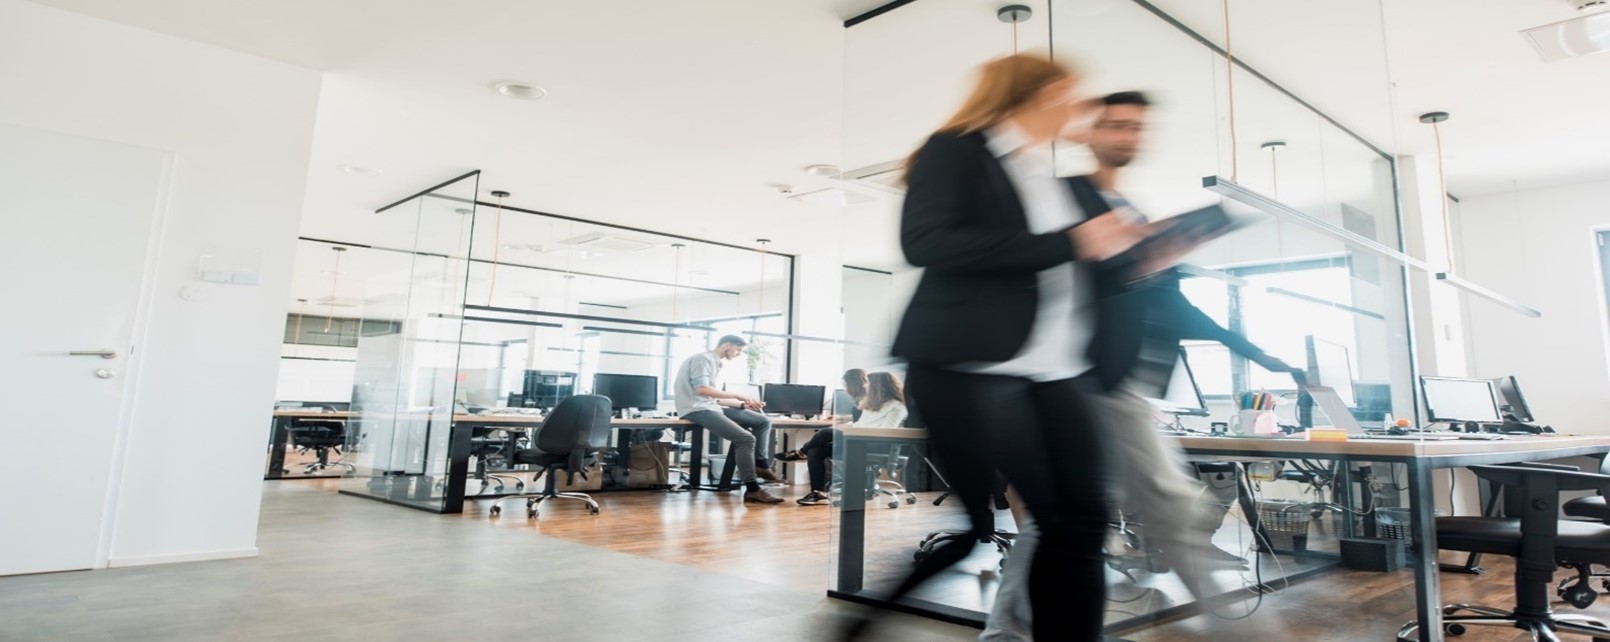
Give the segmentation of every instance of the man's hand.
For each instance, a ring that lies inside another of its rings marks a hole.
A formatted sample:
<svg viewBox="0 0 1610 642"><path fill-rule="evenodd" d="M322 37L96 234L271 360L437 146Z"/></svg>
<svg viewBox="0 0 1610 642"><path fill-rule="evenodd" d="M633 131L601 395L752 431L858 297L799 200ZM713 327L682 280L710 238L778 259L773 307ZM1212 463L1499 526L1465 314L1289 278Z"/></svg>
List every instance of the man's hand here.
<svg viewBox="0 0 1610 642"><path fill-rule="evenodd" d="M1267 370L1274 373L1285 373L1291 375L1296 382L1300 387L1306 385L1306 370L1302 368L1298 368L1290 365L1277 358L1267 355L1262 356L1252 360L1257 364Z"/></svg>
<svg viewBox="0 0 1610 642"><path fill-rule="evenodd" d="M1090 219L1068 230L1067 234L1074 246L1076 257L1083 261L1098 261L1110 258L1128 250L1148 235L1145 226L1129 223L1113 212L1108 212Z"/></svg>
<svg viewBox="0 0 1610 642"><path fill-rule="evenodd" d="M757 412L762 411L765 407L765 403L755 399L739 397L739 401L741 402L743 408Z"/></svg>

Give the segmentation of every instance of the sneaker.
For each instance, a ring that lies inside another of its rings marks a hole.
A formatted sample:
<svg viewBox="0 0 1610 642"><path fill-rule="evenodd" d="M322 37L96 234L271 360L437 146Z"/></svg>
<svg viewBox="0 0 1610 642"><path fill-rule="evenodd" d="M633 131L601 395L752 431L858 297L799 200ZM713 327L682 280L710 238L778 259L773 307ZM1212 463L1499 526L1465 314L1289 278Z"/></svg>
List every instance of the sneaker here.
<svg viewBox="0 0 1610 642"><path fill-rule="evenodd" d="M831 503L830 497L825 493L818 491L812 491L796 500L796 503L806 506L823 505Z"/></svg>
<svg viewBox="0 0 1610 642"><path fill-rule="evenodd" d="M781 504L784 500L769 493L763 489L746 493L743 497L744 503Z"/></svg>
<svg viewBox="0 0 1610 642"><path fill-rule="evenodd" d="M780 483L784 482L784 479L768 468L757 467L756 474L757 478L765 482Z"/></svg>
<svg viewBox="0 0 1610 642"><path fill-rule="evenodd" d="M775 459L789 462L806 460L808 458L804 453L798 450L793 450L775 454Z"/></svg>

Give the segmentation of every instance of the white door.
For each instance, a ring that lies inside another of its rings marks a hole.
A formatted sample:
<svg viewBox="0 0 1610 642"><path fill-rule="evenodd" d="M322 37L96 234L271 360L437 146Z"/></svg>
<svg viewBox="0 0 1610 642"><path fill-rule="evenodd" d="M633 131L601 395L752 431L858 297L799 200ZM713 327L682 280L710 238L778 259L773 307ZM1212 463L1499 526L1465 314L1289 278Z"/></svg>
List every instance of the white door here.
<svg viewBox="0 0 1610 642"><path fill-rule="evenodd" d="M109 490L128 386L135 320L155 217L166 178L169 156L162 152L0 123L0 447L0 575L82 569L104 565L99 551L108 516Z"/></svg>

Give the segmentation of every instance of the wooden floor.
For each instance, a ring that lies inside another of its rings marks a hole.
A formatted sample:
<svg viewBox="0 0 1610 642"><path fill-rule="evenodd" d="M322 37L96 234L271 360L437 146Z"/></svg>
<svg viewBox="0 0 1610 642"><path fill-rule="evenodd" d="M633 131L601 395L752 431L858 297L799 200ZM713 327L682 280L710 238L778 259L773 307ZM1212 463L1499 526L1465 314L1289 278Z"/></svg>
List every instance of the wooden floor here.
<svg viewBox="0 0 1610 642"><path fill-rule="evenodd" d="M791 500L777 506L744 505L739 495L708 492L673 494L647 491L594 493L602 508L600 515L589 515L583 503L565 500L544 502L540 518L528 521L518 501L507 502L503 516L489 517L490 500L471 501L458 519L484 522L490 528L524 531L782 587L826 590L831 580L833 559L830 531L834 510L828 506L804 507L791 502L803 487L773 490ZM1392 640L1398 627L1414 616L1412 575L1406 571L1389 574L1336 570L1288 585L1265 597L1251 621L1287 639L1311 641ZM961 524L959 507L930 505L935 494L924 494L918 503L891 510L868 505L868 586L900 576L909 566L909 555L922 533ZM1484 577L1443 573L1443 602L1472 602L1502 607L1512 603L1512 567L1505 559L1489 557L1483 563L1490 570ZM964 605L992 600L996 580L993 554L981 547L978 555L945 579L937 592L946 603ZM1122 639L1140 642L1210 639L1221 623L1210 615L1123 632ZM1457 639L1477 642L1528 639L1517 631L1476 629ZM1128 599L1139 594L1134 585L1121 581L1109 589L1112 599ZM315 485L334 491L333 479L277 482ZM1610 619L1610 598L1586 611ZM1114 602L1109 605L1119 616L1134 605ZM1259 640L1266 636L1237 634L1236 639ZM1445 562L1462 561L1463 557L1445 553Z"/></svg>

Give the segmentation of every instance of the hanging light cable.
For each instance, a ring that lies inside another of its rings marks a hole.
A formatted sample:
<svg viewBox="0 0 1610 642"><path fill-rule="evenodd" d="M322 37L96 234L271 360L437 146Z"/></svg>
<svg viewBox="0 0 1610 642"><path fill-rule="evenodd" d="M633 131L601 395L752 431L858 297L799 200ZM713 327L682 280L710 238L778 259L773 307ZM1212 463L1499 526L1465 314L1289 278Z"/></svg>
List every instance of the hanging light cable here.
<svg viewBox="0 0 1610 642"><path fill-rule="evenodd" d="M1226 87L1228 100L1229 118L1229 131L1232 161L1231 176L1232 181L1238 180L1239 157L1238 153L1235 100L1233 85L1233 49L1231 31L1229 0L1222 0L1225 48Z"/></svg>
<svg viewBox="0 0 1610 642"><path fill-rule="evenodd" d="M1028 6L1019 4L1014 4L1001 7L997 11L997 16L1000 21L1010 24L1012 31L1012 50L1014 55L1020 54L1019 35L1019 24L1028 20L1032 15L1032 8Z"/></svg>
<svg viewBox="0 0 1610 642"><path fill-rule="evenodd" d="M1444 155L1440 132L1440 123L1447 121L1450 117L1447 112L1431 112L1419 116L1420 122L1430 124L1433 130L1437 157L1438 195L1442 219L1446 254L1445 264L1447 272L1451 274L1457 273L1455 267L1450 214L1448 204L1448 198L1445 180L1444 161Z"/></svg>
<svg viewBox="0 0 1610 642"><path fill-rule="evenodd" d="M325 327L324 332L328 333L332 330L341 270L341 258L348 248L341 246L335 246L331 248L335 253L335 267L332 273L332 285L328 301L328 314Z"/></svg>
<svg viewBox="0 0 1610 642"><path fill-rule="evenodd" d="M771 239L760 238L755 241L760 247L759 251L761 255L760 276L758 297L757 314L763 314L765 310L764 306L766 282L766 268L768 260L768 249Z"/></svg>
<svg viewBox="0 0 1610 642"><path fill-rule="evenodd" d="M501 223L503 216L503 199L511 195L508 191L494 190L490 194L497 199L497 212L495 220L494 241L492 255L491 270L488 289L487 305L492 307L494 297L497 274L499 263L499 253L501 246Z"/></svg>
<svg viewBox="0 0 1610 642"><path fill-rule="evenodd" d="M678 322L678 309L680 289L680 280L682 261L682 253L686 244L678 243L674 243L672 246L675 252L675 266L673 274L672 293L672 307L670 320L673 324Z"/></svg>

